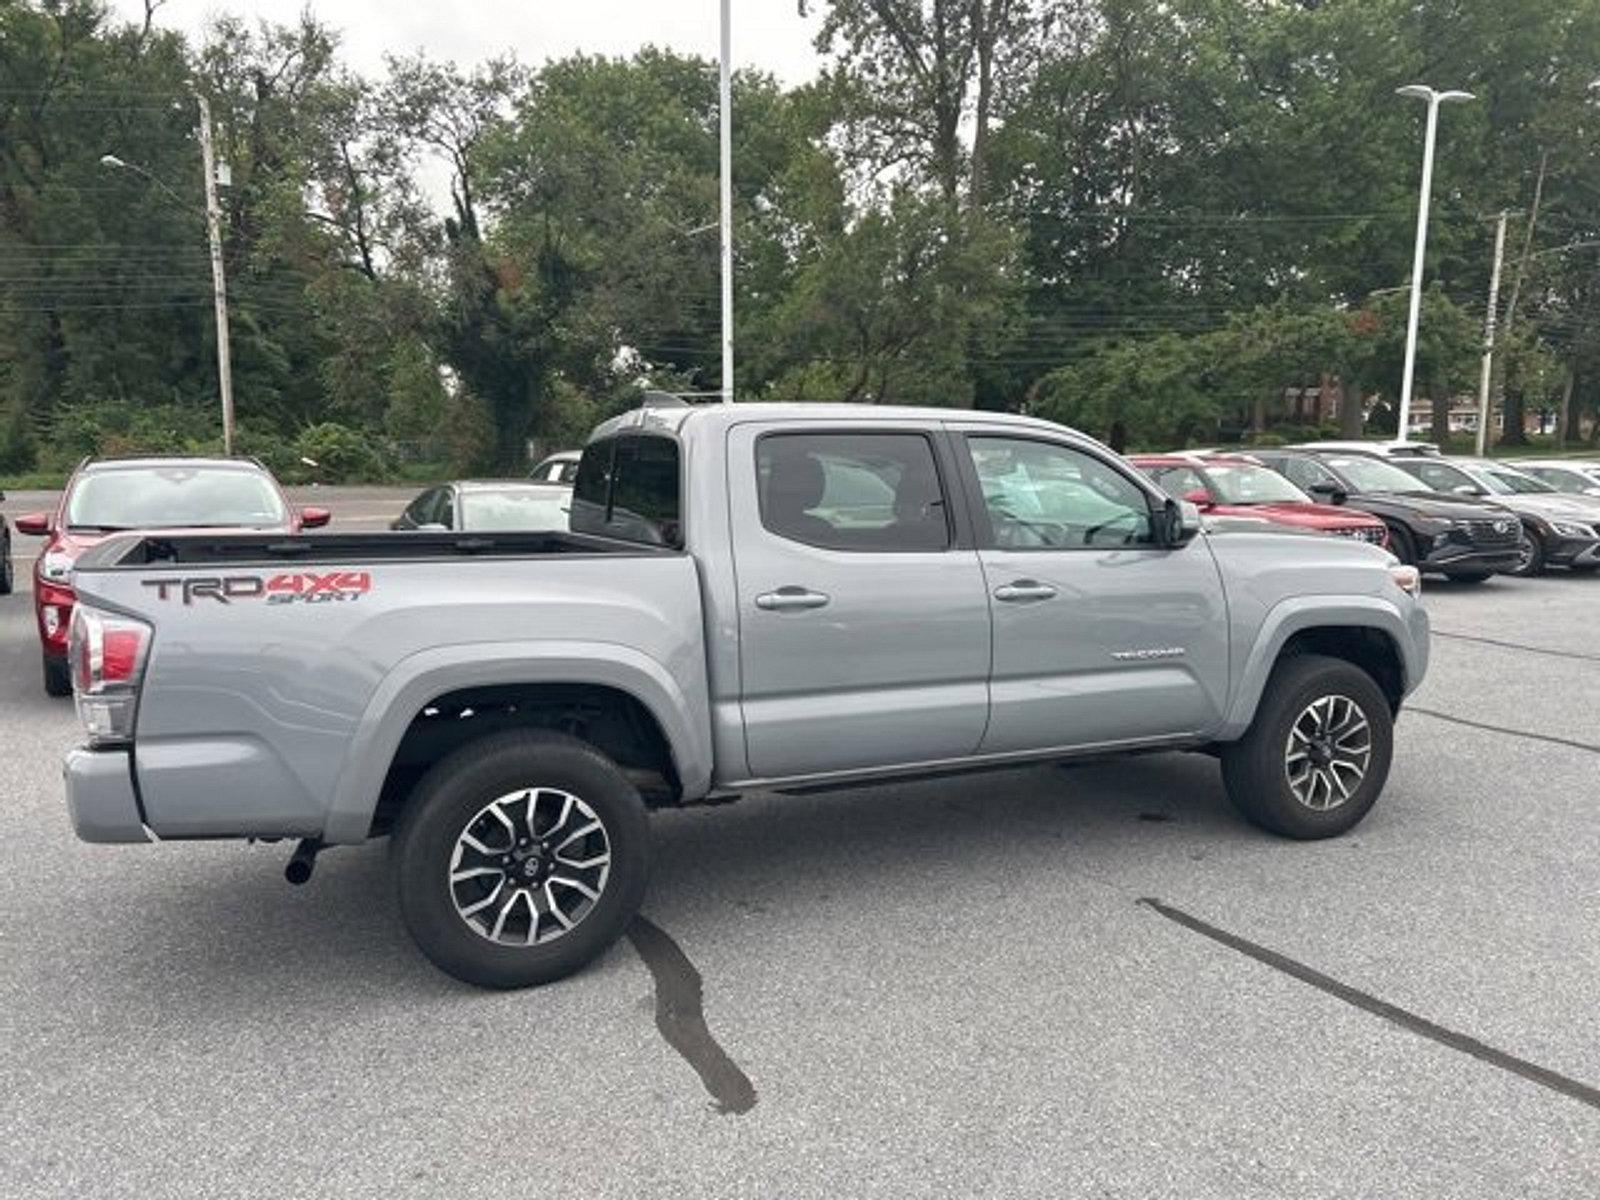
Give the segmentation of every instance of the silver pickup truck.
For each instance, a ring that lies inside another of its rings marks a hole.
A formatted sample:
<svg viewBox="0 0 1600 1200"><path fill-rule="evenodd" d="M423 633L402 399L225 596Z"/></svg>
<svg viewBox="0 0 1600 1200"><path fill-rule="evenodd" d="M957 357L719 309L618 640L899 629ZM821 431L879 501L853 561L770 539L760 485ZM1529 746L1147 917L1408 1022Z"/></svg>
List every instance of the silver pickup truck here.
<svg viewBox="0 0 1600 1200"><path fill-rule="evenodd" d="M1244 531L1216 534L1100 443L1050 423L1018 416L864 406L643 407L599 427L580 460L568 533L127 536L80 559L71 658L87 744L65 760L68 806L79 837L98 842L231 838L300 839L287 874L303 882L319 849L390 834L402 917L423 952L443 970L477 984L509 988L554 980L586 963L625 930L646 887L650 807L1158 748L1216 753L1235 805L1255 824L1294 839L1334 836L1358 823L1376 800L1391 765L1393 718L1426 669L1429 633L1415 572L1378 548L1346 539Z"/></svg>

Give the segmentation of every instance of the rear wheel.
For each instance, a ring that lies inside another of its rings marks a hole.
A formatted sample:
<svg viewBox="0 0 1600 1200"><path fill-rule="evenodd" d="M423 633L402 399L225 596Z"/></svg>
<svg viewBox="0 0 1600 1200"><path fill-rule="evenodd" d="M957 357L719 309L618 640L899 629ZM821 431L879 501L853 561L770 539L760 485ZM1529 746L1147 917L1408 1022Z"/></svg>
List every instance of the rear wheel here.
<svg viewBox="0 0 1600 1200"><path fill-rule="evenodd" d="M11 556L11 550L9 538L0 541L0 595L11 594L14 590L14 568Z"/></svg>
<svg viewBox="0 0 1600 1200"><path fill-rule="evenodd" d="M419 782L401 818L394 843L394 870L403 922L421 950L438 968L466 982L490 988L516 988L551 982L578 970L608 947L624 931L641 902L649 867L649 827L639 794L611 762L582 741L547 731L499 733L468 745L441 761Z"/></svg>
<svg viewBox="0 0 1600 1200"><path fill-rule="evenodd" d="M53 697L63 697L70 696L72 692L70 669L67 660L44 654L42 661L44 687L47 694Z"/></svg>
<svg viewBox="0 0 1600 1200"><path fill-rule="evenodd" d="M1267 830L1295 839L1318 839L1340 835L1360 822L1378 799L1387 778L1393 750L1392 714L1386 697L1370 675L1344 660L1303 654L1280 660L1261 698L1256 719L1241 741L1223 748L1222 767L1230 799L1247 819Z"/></svg>

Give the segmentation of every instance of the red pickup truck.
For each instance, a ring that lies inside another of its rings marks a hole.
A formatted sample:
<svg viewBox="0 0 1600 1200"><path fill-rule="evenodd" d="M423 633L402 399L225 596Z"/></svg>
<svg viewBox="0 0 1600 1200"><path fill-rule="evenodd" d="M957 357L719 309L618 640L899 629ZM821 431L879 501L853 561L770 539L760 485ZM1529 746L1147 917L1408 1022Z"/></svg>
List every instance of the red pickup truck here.
<svg viewBox="0 0 1600 1200"><path fill-rule="evenodd" d="M1137 455L1130 460L1160 485L1170 496L1195 503L1203 512L1223 516L1251 516L1286 525L1349 537L1382 546L1388 545L1387 527L1379 518L1347 508L1318 503L1281 474L1239 456Z"/></svg>

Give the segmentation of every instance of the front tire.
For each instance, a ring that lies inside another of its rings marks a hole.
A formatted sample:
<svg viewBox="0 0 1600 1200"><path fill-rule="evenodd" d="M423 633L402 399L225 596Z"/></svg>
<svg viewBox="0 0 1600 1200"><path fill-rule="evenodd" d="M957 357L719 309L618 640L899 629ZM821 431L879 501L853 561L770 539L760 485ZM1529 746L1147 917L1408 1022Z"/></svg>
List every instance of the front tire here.
<svg viewBox="0 0 1600 1200"><path fill-rule="evenodd" d="M1223 748L1222 771L1230 799L1248 821L1290 839L1310 840L1337 836L1358 825L1376 801L1387 779L1393 752L1393 721L1388 699L1370 675L1346 661L1317 655L1299 655L1280 660L1262 695L1254 722L1241 740Z"/></svg>
<svg viewBox="0 0 1600 1200"><path fill-rule="evenodd" d="M1531 577L1541 575L1545 568L1545 552L1542 540L1536 533L1526 532L1522 551L1517 564L1508 573L1517 577Z"/></svg>
<svg viewBox="0 0 1600 1200"><path fill-rule="evenodd" d="M417 785L396 829L393 868L402 918L415 943L438 968L459 979L482 987L508 989L550 983L580 969L612 944L631 922L643 897L649 869L650 841L647 814L637 791L608 759L578 739L547 731L514 731L481 738L440 761Z"/></svg>
<svg viewBox="0 0 1600 1200"><path fill-rule="evenodd" d="M14 569L9 538L0 542L0 595L10 594L15 590Z"/></svg>
<svg viewBox="0 0 1600 1200"><path fill-rule="evenodd" d="M66 697L72 694L71 672L68 661L64 658L59 658L45 654L42 658L42 668L44 688L47 694L52 697Z"/></svg>
<svg viewBox="0 0 1600 1200"><path fill-rule="evenodd" d="M1404 565L1419 566L1419 561L1414 540L1408 529L1400 526L1391 526L1389 534L1390 542L1389 548Z"/></svg>

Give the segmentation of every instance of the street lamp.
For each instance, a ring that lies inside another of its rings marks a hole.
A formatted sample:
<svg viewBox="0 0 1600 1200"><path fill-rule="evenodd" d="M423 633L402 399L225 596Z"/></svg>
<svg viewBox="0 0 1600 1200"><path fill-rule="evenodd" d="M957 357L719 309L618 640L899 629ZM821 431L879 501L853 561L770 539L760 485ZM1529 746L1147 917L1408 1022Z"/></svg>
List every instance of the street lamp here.
<svg viewBox="0 0 1600 1200"><path fill-rule="evenodd" d="M205 97L196 95L200 113L199 129L205 190L205 205L203 209L185 200L161 179L145 168L109 153L102 155L99 161L104 168L133 172L157 187L181 207L202 213L206 220L212 275L220 397L222 405L224 453L229 456L233 454L234 416L231 370L231 351L225 275L221 233L221 211L216 192L218 172L213 156L209 106Z"/></svg>
<svg viewBox="0 0 1600 1200"><path fill-rule="evenodd" d="M1398 438L1402 441L1409 440L1409 427L1425 253L1438 113L1440 104L1476 99L1472 93L1458 90L1438 91L1426 85L1407 85L1396 90L1398 95L1427 101L1428 109L1408 321L1408 327L1399 412Z"/></svg>

